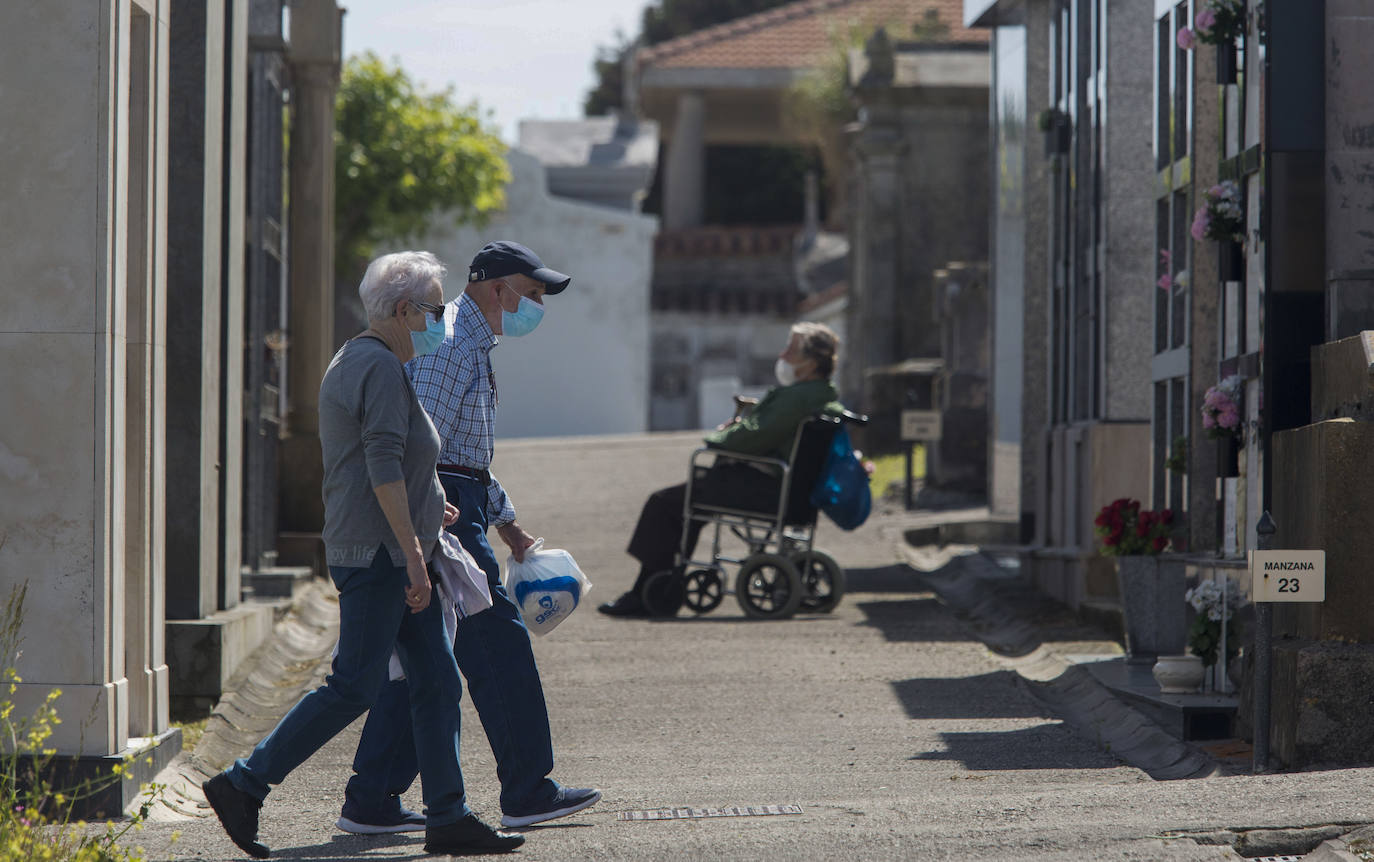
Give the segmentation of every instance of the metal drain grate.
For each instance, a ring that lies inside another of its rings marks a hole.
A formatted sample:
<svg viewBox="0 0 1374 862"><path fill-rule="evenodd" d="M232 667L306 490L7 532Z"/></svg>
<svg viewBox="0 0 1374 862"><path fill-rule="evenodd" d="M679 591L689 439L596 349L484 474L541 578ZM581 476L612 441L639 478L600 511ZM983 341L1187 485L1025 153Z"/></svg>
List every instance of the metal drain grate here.
<svg viewBox="0 0 1374 862"><path fill-rule="evenodd" d="M679 819L700 819L720 817L763 816L775 815L803 814L801 806L788 804L789 805L732 806L717 808L697 808L683 807L625 811L618 814L617 819L623 821L655 821Z"/></svg>
<svg viewBox="0 0 1374 862"><path fill-rule="evenodd" d="M1305 857L1296 855L1277 855L1276 856L1254 857L1249 862L1300 862Z"/></svg>

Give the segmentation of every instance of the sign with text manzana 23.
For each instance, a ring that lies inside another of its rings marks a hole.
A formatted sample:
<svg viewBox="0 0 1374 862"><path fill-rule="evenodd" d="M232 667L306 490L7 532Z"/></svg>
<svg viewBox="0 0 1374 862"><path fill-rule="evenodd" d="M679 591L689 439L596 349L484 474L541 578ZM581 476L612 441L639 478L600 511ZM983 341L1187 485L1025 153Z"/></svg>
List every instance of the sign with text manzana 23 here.
<svg viewBox="0 0 1374 862"><path fill-rule="evenodd" d="M1250 553L1252 584L1252 600L1256 602L1321 602L1325 600L1325 552L1321 550L1257 550Z"/></svg>
<svg viewBox="0 0 1374 862"><path fill-rule="evenodd" d="M940 440L942 435L942 413L937 410L902 410L901 415L900 439L905 442L936 442Z"/></svg>

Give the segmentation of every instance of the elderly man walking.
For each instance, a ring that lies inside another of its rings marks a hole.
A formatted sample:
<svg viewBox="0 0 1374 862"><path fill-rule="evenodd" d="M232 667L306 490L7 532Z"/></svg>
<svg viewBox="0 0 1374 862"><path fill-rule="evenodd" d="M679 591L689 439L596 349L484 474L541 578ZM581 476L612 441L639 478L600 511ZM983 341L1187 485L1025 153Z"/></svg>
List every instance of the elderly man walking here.
<svg viewBox="0 0 1374 862"><path fill-rule="evenodd" d="M430 415L442 441L437 472L448 501L459 509L458 519L448 527L488 575L494 607L460 622L453 650L497 762L503 827L522 827L568 815L597 803L602 793L597 789L564 787L549 777L554 765L546 705L528 631L515 604L501 585L499 564L485 534L491 525L518 561L535 539L519 525L509 496L489 470L494 448L493 424L499 396L489 357L500 335L523 336L533 331L543 317L543 298L563 292L572 279L548 267L526 246L505 241L487 244L472 260L464 293L443 308L444 337L437 349L407 365L418 399ZM371 710L358 747L338 828L362 834L424 830L424 817L401 806L400 797L418 773L405 681L390 683Z"/></svg>

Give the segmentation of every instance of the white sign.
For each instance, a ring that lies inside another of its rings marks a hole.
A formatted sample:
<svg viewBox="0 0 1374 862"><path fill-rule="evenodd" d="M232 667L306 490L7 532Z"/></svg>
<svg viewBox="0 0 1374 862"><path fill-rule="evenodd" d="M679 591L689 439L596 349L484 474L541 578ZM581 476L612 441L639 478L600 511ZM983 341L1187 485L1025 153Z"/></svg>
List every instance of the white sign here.
<svg viewBox="0 0 1374 862"><path fill-rule="evenodd" d="M1323 602L1325 598L1325 552L1321 550L1257 550L1250 552L1250 567L1253 580L1252 599L1256 602Z"/></svg>
<svg viewBox="0 0 1374 862"><path fill-rule="evenodd" d="M920 441L933 442L941 439L942 423L942 416L940 411L934 410L902 410L901 415L901 441Z"/></svg>

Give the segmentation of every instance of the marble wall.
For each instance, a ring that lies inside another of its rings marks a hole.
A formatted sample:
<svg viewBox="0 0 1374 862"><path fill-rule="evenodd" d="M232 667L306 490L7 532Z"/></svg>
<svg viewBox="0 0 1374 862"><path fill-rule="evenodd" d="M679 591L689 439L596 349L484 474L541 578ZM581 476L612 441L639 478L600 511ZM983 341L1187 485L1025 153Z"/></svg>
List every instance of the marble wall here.
<svg viewBox="0 0 1374 862"><path fill-rule="evenodd" d="M0 212L0 236L7 247L8 299L0 309L0 394L12 410L0 433L0 593L28 583L18 670L24 681L15 699L21 715L58 686L61 723L53 740L60 753L112 754L125 750L131 734L152 735L166 729L166 669L162 654L162 410L160 382L165 371L163 331L166 161L168 0L113 4L80 0L55 0L49 3L0 5L0 115L26 119L0 126L0 187L6 188L7 205Z"/></svg>
<svg viewBox="0 0 1374 862"><path fill-rule="evenodd" d="M1105 159L1101 206L1105 229L1104 329L1105 387L1099 419L1110 421L1148 421L1151 414L1150 362L1153 354L1152 322L1155 293L1154 156L1152 148L1152 122L1154 101L1153 16L1149 5L1136 0L1108 0L1106 18L1106 76ZM1134 494L1142 500L1148 499L1149 477Z"/></svg>

